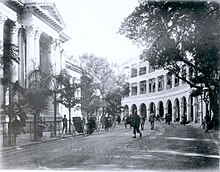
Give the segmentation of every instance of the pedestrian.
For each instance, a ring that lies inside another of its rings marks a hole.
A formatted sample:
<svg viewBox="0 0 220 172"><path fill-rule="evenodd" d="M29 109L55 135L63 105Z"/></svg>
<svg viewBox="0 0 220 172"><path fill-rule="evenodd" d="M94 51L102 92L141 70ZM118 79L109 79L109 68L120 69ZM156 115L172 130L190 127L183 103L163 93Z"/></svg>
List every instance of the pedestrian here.
<svg viewBox="0 0 220 172"><path fill-rule="evenodd" d="M140 118L141 120L141 130L144 130L144 127L146 116L143 114L142 113Z"/></svg>
<svg viewBox="0 0 220 172"><path fill-rule="evenodd" d="M63 125L62 134L64 131L65 129L65 134L67 134L67 119L65 114L63 120L62 118Z"/></svg>
<svg viewBox="0 0 220 172"><path fill-rule="evenodd" d="M210 133L208 131L211 123L211 119L209 115L207 113L206 116L204 118L205 129L205 133Z"/></svg>
<svg viewBox="0 0 220 172"><path fill-rule="evenodd" d="M156 117L154 113L152 112L151 112L149 117L149 121L151 126L151 130L154 130L154 122Z"/></svg>
<svg viewBox="0 0 220 172"><path fill-rule="evenodd" d="M166 113L165 118L166 124L168 124L169 125L172 120L172 118L170 114L168 113Z"/></svg>
<svg viewBox="0 0 220 172"><path fill-rule="evenodd" d="M182 123L184 126L187 122L187 118L186 115L183 115L182 118Z"/></svg>
<svg viewBox="0 0 220 172"><path fill-rule="evenodd" d="M135 109L134 114L131 119L133 119L131 121L133 122L131 122L133 129L133 138L136 138L136 133L139 133L141 138L142 136L142 134L139 129L140 125L140 116L138 115L136 110Z"/></svg>
<svg viewBox="0 0 220 172"><path fill-rule="evenodd" d="M41 116L40 118L39 116L37 125L38 131L38 136L39 138L43 137L43 131L46 127L46 126L43 122Z"/></svg>

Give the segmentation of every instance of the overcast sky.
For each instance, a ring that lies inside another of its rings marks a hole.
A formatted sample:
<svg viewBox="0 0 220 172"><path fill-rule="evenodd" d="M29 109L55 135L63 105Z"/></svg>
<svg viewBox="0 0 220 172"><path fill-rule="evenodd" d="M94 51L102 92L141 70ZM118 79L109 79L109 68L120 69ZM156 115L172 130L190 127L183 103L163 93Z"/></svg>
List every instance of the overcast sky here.
<svg viewBox="0 0 220 172"><path fill-rule="evenodd" d="M69 54L76 56L82 55L83 53L92 54L99 57L105 57L109 59L109 62L113 62L120 63L124 60L130 58L138 56L140 54L140 50L127 38L122 35L116 33L123 19L127 17L135 8L138 4L137 0L54 0L57 7L66 25L65 33L72 38L69 42L65 43L65 47Z"/></svg>

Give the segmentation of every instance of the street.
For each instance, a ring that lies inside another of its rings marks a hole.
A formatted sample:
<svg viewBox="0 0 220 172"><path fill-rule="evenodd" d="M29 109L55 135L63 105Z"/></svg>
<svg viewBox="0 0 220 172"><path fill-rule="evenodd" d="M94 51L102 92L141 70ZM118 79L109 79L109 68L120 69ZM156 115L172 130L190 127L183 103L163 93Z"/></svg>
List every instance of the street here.
<svg viewBox="0 0 220 172"><path fill-rule="evenodd" d="M185 125L174 124L168 125L164 123L155 122L155 130L150 130L150 125L146 121L144 130L142 130L143 136L140 138L138 134L136 138L132 138L132 129L129 128L125 129L123 123L114 128L110 128L109 132L102 131L98 134L96 132L86 137L80 135L75 138L69 137L69 138L41 144L21 149L17 151L5 152L2 155L2 169L21 169L30 170L34 169L67 170L146 170L193 170L218 171L219 167L219 159L220 159L217 140L214 139L201 128L197 125Z"/></svg>

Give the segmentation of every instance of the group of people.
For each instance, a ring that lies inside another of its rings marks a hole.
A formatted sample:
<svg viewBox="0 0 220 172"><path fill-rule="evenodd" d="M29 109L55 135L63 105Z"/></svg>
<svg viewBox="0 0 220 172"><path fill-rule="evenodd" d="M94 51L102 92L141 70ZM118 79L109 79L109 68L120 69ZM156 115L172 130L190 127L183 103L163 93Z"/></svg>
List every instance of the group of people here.
<svg viewBox="0 0 220 172"><path fill-rule="evenodd" d="M144 130L144 125L146 120L146 116L142 114L140 116L137 114L137 110L135 110L133 115L126 115L124 118L125 129L126 129L128 124L130 125L130 128L133 128L133 138L136 138L136 134L139 133L140 137L142 137L142 134L139 128L141 127L141 130ZM149 117L149 121L151 126L151 130L154 130L154 123L156 119L155 113L151 112Z"/></svg>

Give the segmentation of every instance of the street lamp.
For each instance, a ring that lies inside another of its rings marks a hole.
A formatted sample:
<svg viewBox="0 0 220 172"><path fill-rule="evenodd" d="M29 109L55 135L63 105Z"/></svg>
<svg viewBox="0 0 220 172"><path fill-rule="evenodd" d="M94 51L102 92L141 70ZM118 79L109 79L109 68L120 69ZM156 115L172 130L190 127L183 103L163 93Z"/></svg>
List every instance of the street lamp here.
<svg viewBox="0 0 220 172"><path fill-rule="evenodd" d="M52 88L54 95L54 103L53 101L54 105L54 135L56 138L56 125L57 111L57 95L59 84L56 80L56 77L52 79L52 87L54 88Z"/></svg>

